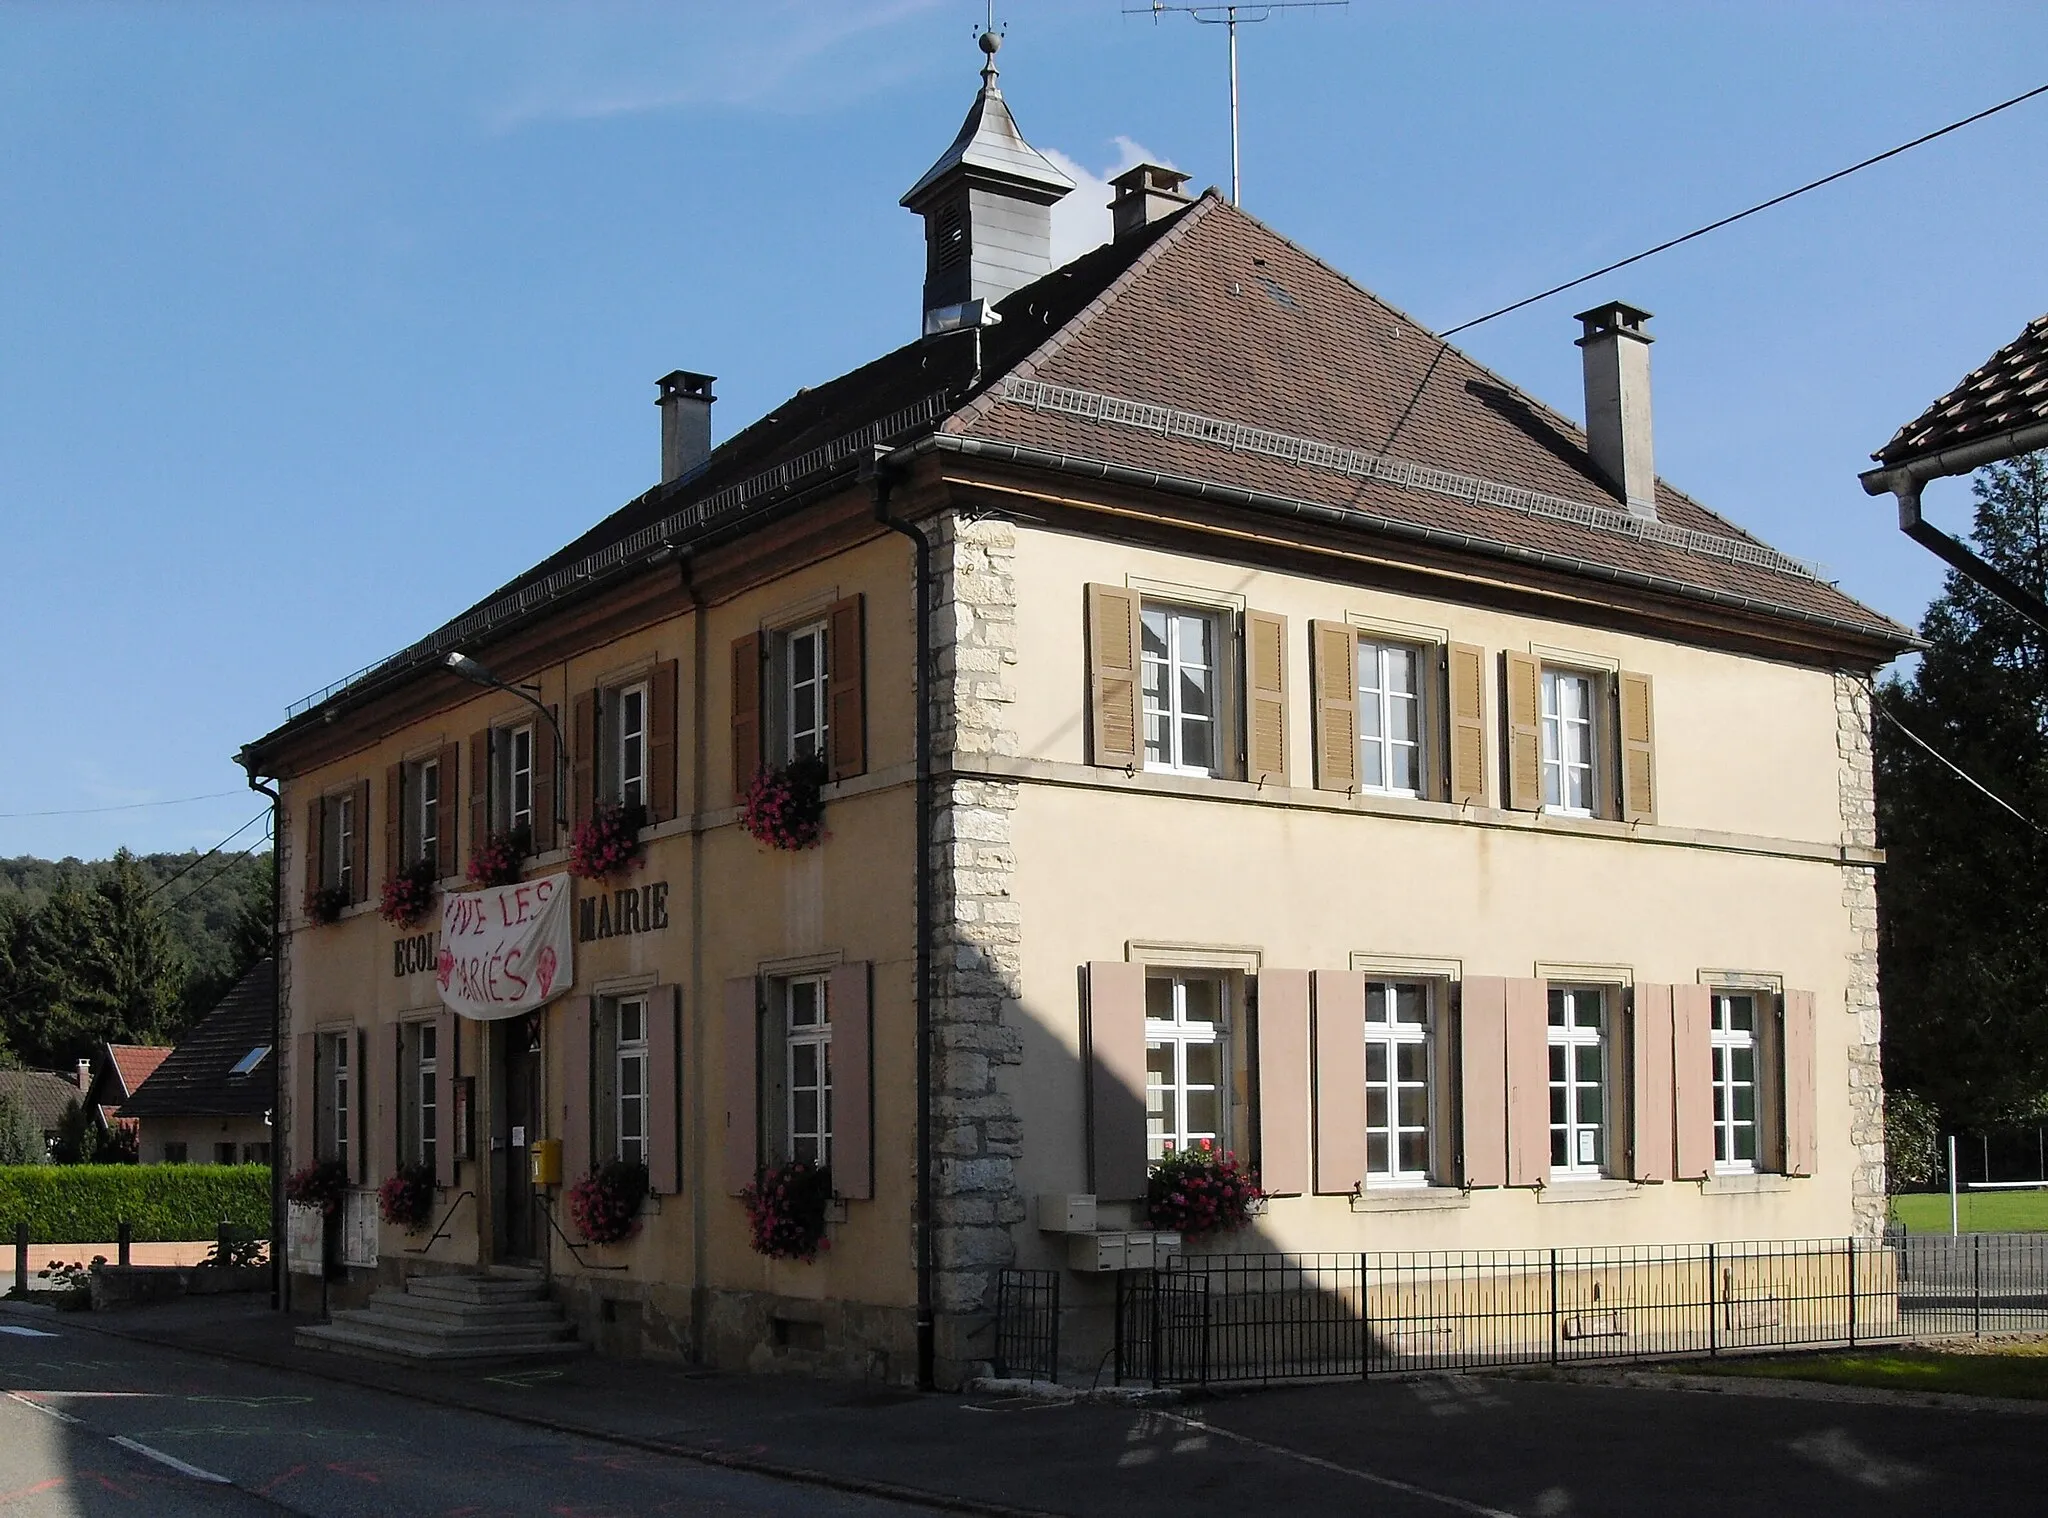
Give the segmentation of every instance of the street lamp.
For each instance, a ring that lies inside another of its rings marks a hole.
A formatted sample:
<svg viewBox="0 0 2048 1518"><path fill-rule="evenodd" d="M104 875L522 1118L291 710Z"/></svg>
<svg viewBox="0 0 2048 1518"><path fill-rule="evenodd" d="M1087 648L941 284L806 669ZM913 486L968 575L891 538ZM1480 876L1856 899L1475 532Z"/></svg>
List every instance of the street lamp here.
<svg viewBox="0 0 2048 1518"><path fill-rule="evenodd" d="M538 687L517 686L504 681L479 662L458 651L449 651L441 662L446 669L469 682L517 696L531 705L545 717L556 736L555 825L559 834L566 833L568 825L564 807L567 758L567 745L555 711L537 698Z"/></svg>

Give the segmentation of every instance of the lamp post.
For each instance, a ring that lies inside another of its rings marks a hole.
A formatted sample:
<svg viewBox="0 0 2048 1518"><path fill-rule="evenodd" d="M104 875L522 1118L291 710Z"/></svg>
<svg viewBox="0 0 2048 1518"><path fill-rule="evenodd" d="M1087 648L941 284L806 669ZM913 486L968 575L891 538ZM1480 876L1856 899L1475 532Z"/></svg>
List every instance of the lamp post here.
<svg viewBox="0 0 2048 1518"><path fill-rule="evenodd" d="M567 745L555 711L538 698L537 687L517 686L504 681L479 662L458 651L450 651L441 662L446 669L471 683L515 695L535 708L546 719L556 736L556 773L554 791L555 824L558 836L567 832L567 819L565 813L565 769L568 757Z"/></svg>

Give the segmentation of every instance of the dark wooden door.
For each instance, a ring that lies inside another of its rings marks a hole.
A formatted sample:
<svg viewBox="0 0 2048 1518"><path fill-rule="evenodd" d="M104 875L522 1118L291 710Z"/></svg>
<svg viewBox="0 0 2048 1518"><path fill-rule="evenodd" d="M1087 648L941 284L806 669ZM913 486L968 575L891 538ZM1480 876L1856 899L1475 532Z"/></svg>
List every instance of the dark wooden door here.
<svg viewBox="0 0 2048 1518"><path fill-rule="evenodd" d="M499 1258L518 1261L539 1259L542 1251L530 1162L531 1145L538 1136L541 1111L540 1020L536 1015L508 1020L501 1025L503 1096L495 1125L494 1146L502 1158L498 1215L500 1222Z"/></svg>

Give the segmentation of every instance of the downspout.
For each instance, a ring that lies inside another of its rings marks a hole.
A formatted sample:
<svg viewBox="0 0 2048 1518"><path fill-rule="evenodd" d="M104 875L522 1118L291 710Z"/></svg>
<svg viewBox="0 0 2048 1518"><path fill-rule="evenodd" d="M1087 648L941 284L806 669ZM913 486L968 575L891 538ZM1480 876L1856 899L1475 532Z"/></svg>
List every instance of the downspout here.
<svg viewBox="0 0 2048 1518"><path fill-rule="evenodd" d="M271 1109L271 1306L274 1311L286 1309L284 1286L286 1278L286 1225L279 1115L282 1090L277 1085L277 1074L284 1056L282 992L283 983L282 866L281 841L281 792L257 781L253 760L248 761L247 778L249 788L270 798L272 809L272 856L273 1001L271 1021L271 1068L274 1091Z"/></svg>
<svg viewBox="0 0 2048 1518"><path fill-rule="evenodd" d="M932 885L932 727L930 702L931 630L931 543L923 530L890 516L893 473L888 450L878 446L862 463L862 473L872 484L875 518L883 527L912 539L915 552L916 594L916 882L916 1195L915 1204L917 1304L916 1309L917 1376L920 1389L935 1388L934 1245L932 1222L932 980L934 895Z"/></svg>

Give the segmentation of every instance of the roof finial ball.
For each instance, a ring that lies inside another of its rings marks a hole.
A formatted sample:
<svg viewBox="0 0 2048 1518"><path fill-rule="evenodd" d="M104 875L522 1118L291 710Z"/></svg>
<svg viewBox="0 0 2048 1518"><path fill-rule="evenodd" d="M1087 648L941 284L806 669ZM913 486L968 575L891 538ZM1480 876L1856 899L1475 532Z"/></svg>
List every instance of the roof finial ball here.
<svg viewBox="0 0 2048 1518"><path fill-rule="evenodd" d="M995 56L1002 45L1002 35L997 31L993 16L993 4L991 0L987 7L985 26L978 38L978 45L986 56L986 61L981 73L987 86L992 87L999 72L995 62Z"/></svg>

